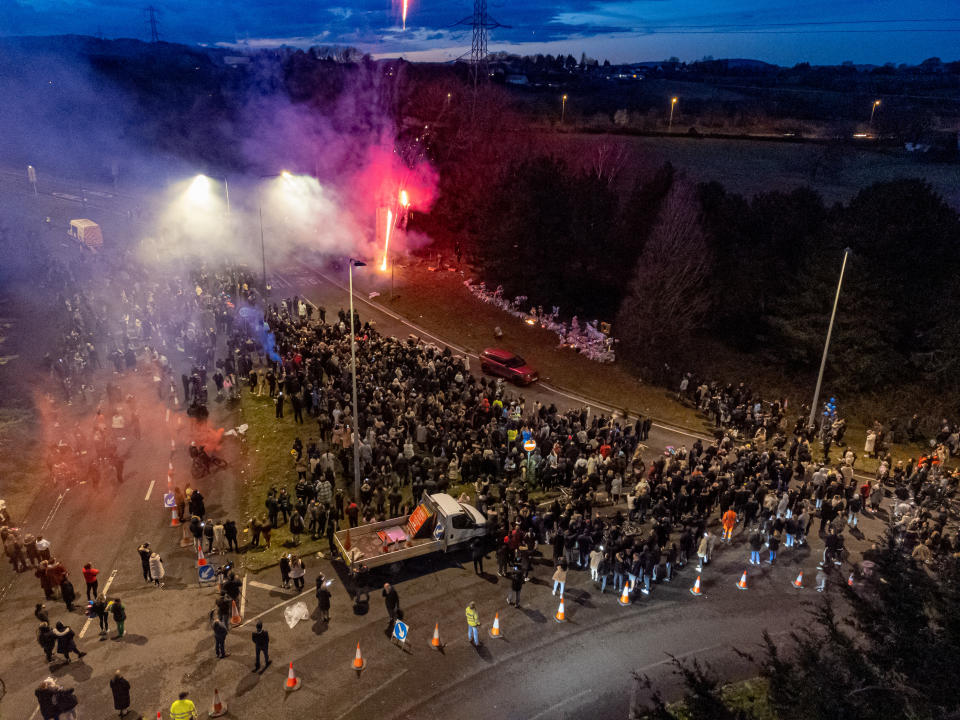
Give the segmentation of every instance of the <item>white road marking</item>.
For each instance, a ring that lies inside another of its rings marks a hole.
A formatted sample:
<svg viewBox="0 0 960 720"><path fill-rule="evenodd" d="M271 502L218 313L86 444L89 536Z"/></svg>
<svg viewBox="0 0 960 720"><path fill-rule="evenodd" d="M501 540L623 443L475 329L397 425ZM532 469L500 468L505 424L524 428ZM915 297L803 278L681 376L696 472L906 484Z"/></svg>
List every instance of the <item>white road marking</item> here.
<svg viewBox="0 0 960 720"><path fill-rule="evenodd" d="M284 592L288 592L289 590L277 586L259 582L257 581L249 581L250 586L262 589L269 590L276 590ZM246 575L245 577L245 583L246 581Z"/></svg>
<svg viewBox="0 0 960 720"><path fill-rule="evenodd" d="M246 574L244 574L241 595L240 614L242 619L245 613L246 599L246 591L248 578Z"/></svg>
<svg viewBox="0 0 960 720"><path fill-rule="evenodd" d="M117 570L113 570L102 590L100 593L106 596L112 584L117 573ZM87 631L91 623L93 618L87 618L81 630L77 636L82 639Z"/></svg>
<svg viewBox="0 0 960 720"><path fill-rule="evenodd" d="M50 524L63 502L66 492L70 492L68 487L63 493L59 494L57 499L54 504L54 505L41 525L40 528L42 530L46 529Z"/></svg>
<svg viewBox="0 0 960 720"><path fill-rule="evenodd" d="M153 489L155 484L155 480L151 480L151 481L146 494L144 500L147 501L149 500Z"/></svg>
<svg viewBox="0 0 960 720"><path fill-rule="evenodd" d="M586 689L557 703L527 719L530 720L536 720L547 715L571 701L586 695L593 693L593 689Z"/></svg>
<svg viewBox="0 0 960 720"><path fill-rule="evenodd" d="M279 608L291 602L314 592L313 590L305 590L305 591L284 601L283 601L253 617L248 619L237 627L241 628ZM250 584L254 584L252 580Z"/></svg>

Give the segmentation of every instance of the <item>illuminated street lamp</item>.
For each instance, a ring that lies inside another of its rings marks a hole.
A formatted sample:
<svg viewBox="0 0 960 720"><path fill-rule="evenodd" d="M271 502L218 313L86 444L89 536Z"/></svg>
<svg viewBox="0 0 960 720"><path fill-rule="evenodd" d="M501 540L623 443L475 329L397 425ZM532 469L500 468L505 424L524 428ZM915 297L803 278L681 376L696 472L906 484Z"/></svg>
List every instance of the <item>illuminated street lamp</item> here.
<svg viewBox="0 0 960 720"><path fill-rule="evenodd" d="M565 114L565 105L568 98L567 94L562 95L562 103L561 124L565 123L564 122Z"/></svg>
<svg viewBox="0 0 960 720"><path fill-rule="evenodd" d="M348 260L349 288L349 300L351 347L352 402L353 428L354 492L354 500L359 499L360 485L359 448L358 407L356 369L355 339L354 314L352 272L354 267L363 267L367 263L351 258Z"/></svg>
<svg viewBox="0 0 960 720"><path fill-rule="evenodd" d="M674 112L675 107L679 99L675 96L671 98L669 119L668 132L672 132L672 124Z"/></svg>
<svg viewBox="0 0 960 720"><path fill-rule="evenodd" d="M881 100L877 98L872 104L869 124L872 128L875 112L877 108L881 104Z"/></svg>

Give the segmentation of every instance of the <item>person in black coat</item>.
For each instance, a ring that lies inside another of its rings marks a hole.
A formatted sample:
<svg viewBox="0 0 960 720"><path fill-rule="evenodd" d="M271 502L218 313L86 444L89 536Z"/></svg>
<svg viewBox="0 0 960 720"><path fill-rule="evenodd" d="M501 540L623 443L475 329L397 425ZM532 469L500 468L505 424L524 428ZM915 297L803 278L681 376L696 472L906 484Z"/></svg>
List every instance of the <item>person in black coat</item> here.
<svg viewBox="0 0 960 720"><path fill-rule="evenodd" d="M143 577L146 582L150 582L151 580L149 565L149 561L152 551L148 543L145 542L138 547L138 553L140 558L142 569Z"/></svg>
<svg viewBox="0 0 960 720"><path fill-rule="evenodd" d="M475 573L482 576L484 574L483 565L483 561L485 554L485 549L484 542L482 538L477 537L472 540L471 545L471 552Z"/></svg>
<svg viewBox="0 0 960 720"><path fill-rule="evenodd" d="M46 656L46 661L49 663L53 662L53 653L57 639L52 630L47 622L42 622L37 631L37 641L43 649Z"/></svg>
<svg viewBox="0 0 960 720"><path fill-rule="evenodd" d="M225 537L228 543L228 550L234 552L239 552L238 539L238 533L235 521L233 520L227 520L224 526Z"/></svg>
<svg viewBox="0 0 960 720"><path fill-rule="evenodd" d="M319 575L316 580L316 595L318 603L318 608L320 620L325 622L329 622L330 599L331 595L325 583L324 575Z"/></svg>
<svg viewBox="0 0 960 720"><path fill-rule="evenodd" d="M56 626L53 632L57 640L57 652L63 654L66 663L70 662L69 652L76 653L78 659L83 657L87 654L78 650L75 640L75 633L69 626L65 626L62 622L57 622Z"/></svg>
<svg viewBox="0 0 960 720"><path fill-rule="evenodd" d="M47 677L35 691L39 706L40 713L43 720L55 720L59 717L60 709L57 704L59 689L54 679Z"/></svg>
<svg viewBox="0 0 960 720"><path fill-rule="evenodd" d="M119 668L109 682L113 696L115 709L121 718L128 712L131 703L130 698L130 684L122 675Z"/></svg>
<svg viewBox="0 0 960 720"><path fill-rule="evenodd" d="M211 622L215 640L215 653L218 658L224 658L228 655L225 651L225 640L228 633L228 629L227 625L218 619Z"/></svg>
<svg viewBox="0 0 960 720"><path fill-rule="evenodd" d="M388 615L388 622L385 633L389 638L393 630L393 627L396 621L400 616L399 597L396 591L390 583L385 583L383 589L382 594Z"/></svg>
<svg viewBox="0 0 960 720"><path fill-rule="evenodd" d="M74 587L68 578L64 578L60 585L61 595L66 607L67 611L72 612L74 608L73 605L76 595Z"/></svg>
<svg viewBox="0 0 960 720"><path fill-rule="evenodd" d="M264 662L264 670L272 663L269 657L269 635L267 631L263 630L262 622L258 621L256 625L256 631L252 633L252 640L255 646L256 657L255 662L254 672L258 672L260 668L260 655L263 654Z"/></svg>
<svg viewBox="0 0 960 720"><path fill-rule="evenodd" d="M511 602L510 594L507 597L508 604L512 604L519 609L520 607L520 593L524 585L524 572L517 564L511 571L509 575L511 582L511 589L514 600Z"/></svg>

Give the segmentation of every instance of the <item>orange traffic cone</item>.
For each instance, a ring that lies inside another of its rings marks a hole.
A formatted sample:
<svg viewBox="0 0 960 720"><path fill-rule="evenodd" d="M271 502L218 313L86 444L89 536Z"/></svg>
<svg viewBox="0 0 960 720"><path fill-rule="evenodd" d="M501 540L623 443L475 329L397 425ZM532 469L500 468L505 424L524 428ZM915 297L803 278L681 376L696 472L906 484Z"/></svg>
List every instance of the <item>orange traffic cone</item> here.
<svg viewBox="0 0 960 720"><path fill-rule="evenodd" d="M180 525L178 514L176 508L171 508L171 520L170 527L176 527Z"/></svg>
<svg viewBox="0 0 960 720"><path fill-rule="evenodd" d="M796 579L791 583L794 587L799 589L803 589L803 572L801 571L798 575Z"/></svg>
<svg viewBox="0 0 960 720"><path fill-rule="evenodd" d="M362 671L365 667L365 662L362 657L359 641L357 644L355 658L353 662L353 669L358 672Z"/></svg>
<svg viewBox="0 0 960 720"><path fill-rule="evenodd" d="M740 590L748 590L747 583L747 572L743 571L740 581L737 583L736 587Z"/></svg>
<svg viewBox="0 0 960 720"><path fill-rule="evenodd" d="M555 617L556 622L561 623L566 622L564 608L564 603L563 596L561 593L560 598L559 606L557 611Z"/></svg>
<svg viewBox="0 0 960 720"><path fill-rule="evenodd" d="M701 577L702 576L698 575L695 582L694 586L690 589L690 593L695 596L702 596L703 594L701 590Z"/></svg>
<svg viewBox="0 0 960 720"><path fill-rule="evenodd" d="M232 601L231 624L233 626L239 626L242 622L242 617L238 608L237 604L235 600Z"/></svg>
<svg viewBox="0 0 960 720"><path fill-rule="evenodd" d="M343 545L345 550L349 551L351 548L350 528L348 528L345 536Z"/></svg>
<svg viewBox="0 0 960 720"><path fill-rule="evenodd" d="M853 571L851 573L848 580L848 586L853 588L855 580Z"/></svg>
<svg viewBox="0 0 960 720"><path fill-rule="evenodd" d="M489 637L496 639L501 639L503 636L500 629L499 622L499 613L496 613L493 624L489 632Z"/></svg>
<svg viewBox="0 0 960 720"><path fill-rule="evenodd" d="M197 550L198 554L197 563L198 567L206 566L207 562L203 553L201 543L197 543Z"/></svg>
<svg viewBox="0 0 960 720"><path fill-rule="evenodd" d="M288 676L285 685L285 691L289 692L300 689L301 685L301 680L295 675L292 660L289 664Z"/></svg>
<svg viewBox="0 0 960 720"><path fill-rule="evenodd" d="M215 687L214 693L214 697L210 712L209 713L209 717L219 717L224 715L227 710L226 704L221 701L218 690Z"/></svg>
<svg viewBox="0 0 960 720"><path fill-rule="evenodd" d="M431 642L431 647L436 650L441 650L442 646L440 640L438 623L436 623L435 628Z"/></svg>
<svg viewBox="0 0 960 720"><path fill-rule="evenodd" d="M623 589L622 593L618 601L621 606L629 606L630 604L629 585L625 583Z"/></svg>

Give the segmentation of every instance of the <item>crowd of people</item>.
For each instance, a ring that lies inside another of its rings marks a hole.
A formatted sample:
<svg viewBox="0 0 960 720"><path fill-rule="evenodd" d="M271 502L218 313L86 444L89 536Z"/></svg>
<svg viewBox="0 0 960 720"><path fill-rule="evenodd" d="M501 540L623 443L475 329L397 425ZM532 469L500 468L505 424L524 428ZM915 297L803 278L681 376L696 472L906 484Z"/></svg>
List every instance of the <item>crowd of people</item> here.
<svg viewBox="0 0 960 720"><path fill-rule="evenodd" d="M946 465L952 450L894 464L878 436L870 453L880 456L880 466L871 482L855 475L856 454L849 448L832 461L829 445L842 446L845 423L832 418L817 458L802 417L791 423L785 401L765 403L744 386L707 385L688 378L680 393L715 418L715 439L653 453L646 445L652 419L612 416L532 402L500 380L472 375L468 359L413 337L389 338L356 315L357 427L353 427L350 316L343 310L331 315L296 296L265 304L250 279L238 271L195 272L185 280L115 282L84 292L66 268L52 268L63 336L47 367L63 402L90 409L86 421L52 423L59 434L51 444L50 476L62 483L102 483L105 468L122 483L124 446L140 438L140 396L122 392L124 373L147 367L158 404L192 417L201 436L211 392L230 402L246 395L272 400L276 421L301 428L290 449L289 477L266 492L262 514L247 517L244 543L236 520L210 516L199 488L174 486L174 515L208 553L236 553L271 544L271 530L286 526L296 546L304 535L327 538L332 552L337 529L410 513L423 493L448 492L475 505L493 530L490 545L478 540L470 547L476 571L482 573L485 553L495 551L498 574L510 580L509 602L520 608L522 589L543 563L550 566L554 592L562 596L573 572L588 572L602 595L609 587L622 601L648 595L690 563L706 574L720 546L742 544L745 563L769 562L807 545L811 536L823 538L822 575L846 560L846 544L863 514L891 513L903 544L923 563L960 551L953 504L959 476ZM7 522L0 532L6 554L16 571L34 570L47 601L60 597L70 612L77 596L65 564L52 555L49 542ZM111 616L122 638L127 611L121 600L98 592L95 566L77 564L87 589L88 611L106 634ZM50 622L46 606L39 604L37 639L49 660L83 656L68 622ZM210 618L220 657L241 587L236 575L226 569ZM162 588L166 573L161 555L145 542L138 549L145 581ZM281 584L303 590L307 571L302 558L290 553L280 558ZM321 615L329 619L329 595L321 575L316 582ZM102 352L116 374L101 387L96 386ZM42 685L39 697L61 697L65 689ZM353 494L355 442L362 483Z"/></svg>
<svg viewBox="0 0 960 720"><path fill-rule="evenodd" d="M878 474L871 483L854 477L856 454L848 449L834 462L816 460L802 417L789 424L785 402L762 403L745 387L697 387L693 397L716 415L718 430L714 443L698 440L689 448L671 448L651 461L643 457L650 419L630 421L530 402L500 381L470 375L468 359L413 338L389 338L356 317L359 444L362 484L359 497L352 497L353 462L349 316L343 310L328 322L294 296L269 307L262 321L269 332L253 333L237 324L230 344L234 353L255 353L248 385L294 407L294 424L302 424L302 412L316 422L316 433L305 444L298 437L291 451L298 479L294 488L273 488L266 499L267 526L289 523L291 533L327 534L330 540L339 523L373 522L408 513L422 492L450 491L471 502L494 524L499 573L514 577L514 604L538 557L551 554L559 583L570 569L589 569L598 586L646 594L656 581L669 581L676 570L695 560L702 572L718 543L732 541L732 525L741 528L752 561L776 562L777 554L804 546L815 521L825 546L824 568L845 557L845 532L856 533L860 514L881 512L884 497L891 494L923 508L913 515L903 539L913 548L917 542L936 553L960 551L947 504L957 485L956 473L945 473L935 455ZM529 499L538 489L560 493L546 507ZM597 508L627 497L630 505L601 516ZM833 418L829 426L839 444L845 424ZM276 343L267 349L257 345L257 334ZM522 450L528 438L537 444L533 453Z"/></svg>

